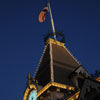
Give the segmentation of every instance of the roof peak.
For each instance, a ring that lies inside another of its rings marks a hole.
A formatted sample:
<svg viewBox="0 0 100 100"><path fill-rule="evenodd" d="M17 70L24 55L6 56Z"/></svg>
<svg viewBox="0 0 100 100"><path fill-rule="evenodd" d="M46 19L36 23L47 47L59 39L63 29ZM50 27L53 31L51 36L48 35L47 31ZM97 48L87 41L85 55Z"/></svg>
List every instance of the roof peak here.
<svg viewBox="0 0 100 100"><path fill-rule="evenodd" d="M55 38L53 38L54 34L55 33L52 33L44 34L44 43L47 44L48 39L52 39L50 38L55 39L53 40L58 41L62 43L65 43L65 38L63 33L59 32L55 32L56 36L56 40Z"/></svg>
<svg viewBox="0 0 100 100"><path fill-rule="evenodd" d="M65 46L65 43L63 43L54 39L50 38L46 41L46 45L51 44L49 43L55 44L61 46Z"/></svg>

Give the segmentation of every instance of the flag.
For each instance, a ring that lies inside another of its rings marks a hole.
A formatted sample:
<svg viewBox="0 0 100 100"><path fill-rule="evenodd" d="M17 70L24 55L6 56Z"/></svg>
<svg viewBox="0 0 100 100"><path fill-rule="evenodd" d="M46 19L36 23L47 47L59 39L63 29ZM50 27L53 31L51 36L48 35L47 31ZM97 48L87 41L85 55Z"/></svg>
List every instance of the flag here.
<svg viewBox="0 0 100 100"><path fill-rule="evenodd" d="M48 10L48 6L45 6L41 12L40 11L39 17L39 21L40 23L44 22L46 17L46 13Z"/></svg>

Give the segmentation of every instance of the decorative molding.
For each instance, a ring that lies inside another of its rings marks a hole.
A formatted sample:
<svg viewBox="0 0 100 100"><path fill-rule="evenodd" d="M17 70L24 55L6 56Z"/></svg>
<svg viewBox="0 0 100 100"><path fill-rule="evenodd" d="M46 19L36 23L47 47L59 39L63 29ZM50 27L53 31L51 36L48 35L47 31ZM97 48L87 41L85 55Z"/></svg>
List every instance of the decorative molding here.
<svg viewBox="0 0 100 100"><path fill-rule="evenodd" d="M58 41L50 38L50 39L47 40L46 45L51 44L49 43L55 44L61 46L65 47L64 46L64 43Z"/></svg>
<svg viewBox="0 0 100 100"><path fill-rule="evenodd" d="M51 82L49 83L42 88L37 94L37 98L48 89L52 86L64 89L70 90L71 92L71 90L74 91L75 91L75 87L69 86L67 85L54 82Z"/></svg>
<svg viewBox="0 0 100 100"><path fill-rule="evenodd" d="M35 85L34 84L30 84L28 88L27 86L25 93L24 94L23 100L27 100L29 95L31 91L32 89L33 91L33 89L37 91L37 89Z"/></svg>
<svg viewBox="0 0 100 100"><path fill-rule="evenodd" d="M80 90L77 92L72 96L68 99L66 100L74 100L78 99L80 92Z"/></svg>
<svg viewBox="0 0 100 100"><path fill-rule="evenodd" d="M53 53L52 48L52 44L50 40L50 63L51 75L51 81L54 81L54 74L53 61L53 54L52 56Z"/></svg>

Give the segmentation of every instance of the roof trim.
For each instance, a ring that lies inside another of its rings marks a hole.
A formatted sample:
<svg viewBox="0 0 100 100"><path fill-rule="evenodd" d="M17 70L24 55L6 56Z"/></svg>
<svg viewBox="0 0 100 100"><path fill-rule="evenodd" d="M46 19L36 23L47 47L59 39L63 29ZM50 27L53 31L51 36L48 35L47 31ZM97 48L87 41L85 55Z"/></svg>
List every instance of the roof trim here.
<svg viewBox="0 0 100 100"><path fill-rule="evenodd" d="M65 89L69 90L73 90L74 92L75 88L76 87L69 86L67 85L54 82L50 82L42 88L37 94L37 98L48 89L52 86Z"/></svg>
<svg viewBox="0 0 100 100"><path fill-rule="evenodd" d="M72 96L68 99L66 100L74 100L78 99L80 92L80 90L77 92Z"/></svg>
<svg viewBox="0 0 100 100"><path fill-rule="evenodd" d="M53 61L53 54L52 56L53 53L52 48L52 44L50 40L50 64L51 76L51 81L54 81L54 74Z"/></svg>
<svg viewBox="0 0 100 100"><path fill-rule="evenodd" d="M40 60L40 61L36 70L34 77L35 78L38 71L41 63L44 55L48 46L49 45L46 45L43 52L41 57Z"/></svg>
<svg viewBox="0 0 100 100"><path fill-rule="evenodd" d="M47 45L51 43L54 44L61 46L64 46L64 43L58 41L50 38L51 39L48 39L46 43Z"/></svg>
<svg viewBox="0 0 100 100"><path fill-rule="evenodd" d="M80 63L72 54L69 50L67 50L69 49L64 46L65 49L75 61L80 65L82 65Z"/></svg>

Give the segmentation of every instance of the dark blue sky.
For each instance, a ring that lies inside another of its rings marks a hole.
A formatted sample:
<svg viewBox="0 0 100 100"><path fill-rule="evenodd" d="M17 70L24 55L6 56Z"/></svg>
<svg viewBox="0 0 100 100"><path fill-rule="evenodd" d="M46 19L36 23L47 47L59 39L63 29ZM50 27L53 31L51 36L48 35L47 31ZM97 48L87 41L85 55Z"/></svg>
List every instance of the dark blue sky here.
<svg viewBox="0 0 100 100"><path fill-rule="evenodd" d="M34 73L39 62L44 48L43 35L44 34L52 31L51 28L49 14L47 14L46 21L43 23L39 23L38 20L38 16L43 7L47 4L47 0L1 0L0 3L0 95L1 93L0 98L4 100L22 100L23 98L25 88L27 80L27 75L29 71L33 77ZM63 31L65 35L66 41L66 46L71 52L81 63L89 73L94 73L96 69L100 69L100 0L51 0L51 6L55 25L56 31Z"/></svg>

